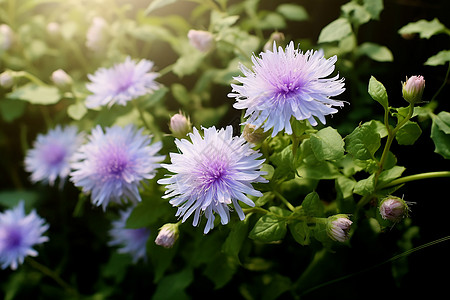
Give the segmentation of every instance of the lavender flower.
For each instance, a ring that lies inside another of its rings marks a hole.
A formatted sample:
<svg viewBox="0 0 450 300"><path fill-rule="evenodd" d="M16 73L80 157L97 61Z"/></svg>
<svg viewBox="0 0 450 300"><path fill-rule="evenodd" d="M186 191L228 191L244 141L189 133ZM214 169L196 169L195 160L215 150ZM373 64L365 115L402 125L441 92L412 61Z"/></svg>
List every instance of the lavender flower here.
<svg viewBox="0 0 450 300"><path fill-rule="evenodd" d="M272 51L261 52L260 57L252 56L253 71L241 65L241 70L246 77L235 77L235 79L244 85L231 84L233 93L227 95L236 99L235 108L240 109L246 109L245 117L249 117L244 124L252 124L258 127L262 127L267 131L273 127L272 137L284 129L287 134L292 134L292 129L290 123L291 117L300 120L307 119L313 126L317 125L316 117L325 125L325 116L338 112L333 106L343 106L343 102L328 98L345 92L343 79L338 79L338 75L331 78L327 78L334 70L334 65L337 59L336 55L326 60L322 51L308 51L304 54L295 48L292 41L284 51L280 46L277 51L275 42Z"/></svg>
<svg viewBox="0 0 450 300"><path fill-rule="evenodd" d="M134 229L126 228L126 222L132 211L134 207L130 207L129 209L120 212L120 219L112 222L112 228L109 232L111 239L108 243L108 245L113 246L122 246L118 250L119 253L126 253L131 255L133 259L133 263L136 263L140 258L146 260L146 244L150 235L150 230L146 228L142 228Z"/></svg>
<svg viewBox="0 0 450 300"><path fill-rule="evenodd" d="M403 200L403 199L393 196L389 196L380 201L379 211L383 219L388 220L394 222L398 222L408 215L409 208L408 205L412 203Z"/></svg>
<svg viewBox="0 0 450 300"><path fill-rule="evenodd" d="M45 135L39 134L34 142L32 149L28 150L25 159L25 170L31 173L31 181L34 183L41 181L53 185L56 179L59 177L62 184L70 172L70 159L83 141L83 136L77 133L77 128L74 126L70 126L63 128L58 125L54 129L50 130Z"/></svg>
<svg viewBox="0 0 450 300"><path fill-rule="evenodd" d="M96 71L94 75L88 74L88 78L92 81L86 85L88 91L94 93L86 98L86 107L93 108L106 105L110 107L114 104L124 105L128 102L141 96L151 93L160 86L154 80L159 74L154 72L149 72L155 64L151 61L143 59L137 63L128 56L123 63L117 64L111 68L101 68Z"/></svg>
<svg viewBox="0 0 450 300"><path fill-rule="evenodd" d="M349 239L349 232L351 228L351 224L354 223L350 220L349 220L348 216L344 214L339 214L332 216L328 217L327 228L327 233L330 238L335 241L342 242L344 242Z"/></svg>
<svg viewBox="0 0 450 300"><path fill-rule="evenodd" d="M83 192L87 193L92 192L91 199L93 203L98 206L102 205L104 211L111 200L117 203L127 199L133 202L141 201L139 190L141 183L155 176L155 169L159 166L158 162L162 161L164 157L155 155L162 147L161 141L150 145L151 140L150 136L142 135L142 130L137 131L133 125L129 125L123 128L118 126L106 128L105 133L99 125L93 129L88 143L84 145L75 153L72 165L71 180L77 186L82 188Z"/></svg>
<svg viewBox="0 0 450 300"><path fill-rule="evenodd" d="M231 203L242 221L245 217L243 211L238 202L239 201L253 207L255 203L244 194L248 194L259 197L263 194L253 188L251 182L267 182L260 176L266 173L259 170L264 160L256 160L261 154L251 149L251 145L246 142L243 137L232 137L232 126L218 130L214 127L204 129L204 138L196 128L189 135L191 142L185 139L175 141L180 153L170 153L172 164L161 164L165 168L174 174L168 178L160 179L158 183L166 185L167 190L163 198L171 198L170 203L174 206L178 206L177 216L183 217L182 222L194 213L193 225L198 226L201 212L205 214L207 221L204 231L206 235L214 226L214 213L218 213L222 224L227 224L230 217L229 212Z"/></svg>
<svg viewBox="0 0 450 300"><path fill-rule="evenodd" d="M421 101L425 86L425 81L423 77L424 76L411 76L410 78L406 77L406 81L402 83L402 94L404 99L410 103L415 104L420 102Z"/></svg>
<svg viewBox="0 0 450 300"><path fill-rule="evenodd" d="M178 228L179 224L177 223L168 223L163 225L160 229L158 234L155 240L155 243L160 246L167 248L169 248L173 247L179 236L179 230Z"/></svg>
<svg viewBox="0 0 450 300"><path fill-rule="evenodd" d="M48 224L45 224L45 220L39 217L34 210L29 214L25 216L24 203L22 200L14 209L8 210L0 214L0 260L1 268L6 269L9 265L13 271L17 269L18 265L23 263L26 256L37 256L38 252L31 247L45 242L49 240L47 236L43 236L49 227Z"/></svg>
<svg viewBox="0 0 450 300"><path fill-rule="evenodd" d="M190 44L198 50L202 52L206 52L212 49L214 45L214 37L209 31L195 30L190 29L188 33L188 37Z"/></svg>

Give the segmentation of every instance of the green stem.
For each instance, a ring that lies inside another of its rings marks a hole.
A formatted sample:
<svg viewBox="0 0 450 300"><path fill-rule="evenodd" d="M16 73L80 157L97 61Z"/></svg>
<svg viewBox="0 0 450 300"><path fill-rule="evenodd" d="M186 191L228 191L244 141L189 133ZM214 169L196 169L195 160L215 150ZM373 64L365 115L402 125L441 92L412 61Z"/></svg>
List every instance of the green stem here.
<svg viewBox="0 0 450 300"><path fill-rule="evenodd" d="M16 71L18 72L13 72L13 76L19 77L23 77L40 86L47 86L47 84L42 81L37 77L30 73L25 71Z"/></svg>
<svg viewBox="0 0 450 300"><path fill-rule="evenodd" d="M32 267L39 271L45 275L51 278L59 285L66 290L66 292L73 294L79 294L76 290L63 280L61 278L58 274L47 267L41 264L30 257L26 257L25 261Z"/></svg>
<svg viewBox="0 0 450 300"><path fill-rule="evenodd" d="M450 177L450 171L438 171L436 172L430 172L412 175L396 179L385 185L383 185L379 188L386 188L402 184L408 182L418 180L433 178L446 177Z"/></svg>
<svg viewBox="0 0 450 300"><path fill-rule="evenodd" d="M263 208L259 207L253 207L251 208L244 208L243 210L244 214L256 213L260 213L265 214L269 213L269 211Z"/></svg>
<svg viewBox="0 0 450 300"><path fill-rule="evenodd" d="M273 191L274 194L288 207L291 211L295 211L295 207L282 195L277 191Z"/></svg>

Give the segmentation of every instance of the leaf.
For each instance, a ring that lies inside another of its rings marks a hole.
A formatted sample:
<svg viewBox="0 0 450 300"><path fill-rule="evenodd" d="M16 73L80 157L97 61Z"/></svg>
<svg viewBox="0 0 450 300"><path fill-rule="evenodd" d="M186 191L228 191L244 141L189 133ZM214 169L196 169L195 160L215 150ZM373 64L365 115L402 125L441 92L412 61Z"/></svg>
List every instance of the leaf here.
<svg viewBox="0 0 450 300"><path fill-rule="evenodd" d="M148 6L145 11L146 16L147 15L157 9L173 3L177 2L177 0L153 0Z"/></svg>
<svg viewBox="0 0 450 300"><path fill-rule="evenodd" d="M70 105L67 109L67 113L69 116L70 117L75 120L81 120L86 113L87 113L87 109L85 105L81 101L77 101L76 103Z"/></svg>
<svg viewBox="0 0 450 300"><path fill-rule="evenodd" d="M2 99L0 102L0 113L2 117L5 122L11 122L23 115L24 112L26 107L26 102L18 100L19 99Z"/></svg>
<svg viewBox="0 0 450 300"><path fill-rule="evenodd" d="M450 50L442 50L436 54L428 58L428 60L423 64L431 66L443 65L450 61Z"/></svg>
<svg viewBox="0 0 450 300"><path fill-rule="evenodd" d="M274 176L274 178L278 179L283 178L290 179L294 178L295 174L295 167L293 164L294 159L292 151L292 146L288 144L282 151L274 153L270 158L270 161L276 166Z"/></svg>
<svg viewBox="0 0 450 300"><path fill-rule="evenodd" d="M262 206L266 204L268 202L274 199L275 198L275 194L274 196L273 192L265 192L262 197L258 198L255 202L255 205L258 206Z"/></svg>
<svg viewBox="0 0 450 300"><path fill-rule="evenodd" d="M168 275L161 279L151 299L154 300L180 300L189 299L188 295L183 291L193 282L194 278L193 270L189 267L177 273Z"/></svg>
<svg viewBox="0 0 450 300"><path fill-rule="evenodd" d="M393 61L393 55L391 51L386 47L381 45L369 42L365 42L358 47L357 53L360 55L365 55L367 56L373 60L380 62L389 62Z"/></svg>
<svg viewBox="0 0 450 300"><path fill-rule="evenodd" d="M311 244L310 243L310 235L311 237L310 229L305 222L296 222L294 223L290 223L288 226L291 233L293 237L299 244L303 246Z"/></svg>
<svg viewBox="0 0 450 300"><path fill-rule="evenodd" d="M447 159L450 159L450 134L447 133L450 126L449 113L447 112L441 112L435 117L433 119L431 130L431 137L435 145L435 152ZM439 121L436 120L439 119Z"/></svg>
<svg viewBox="0 0 450 300"><path fill-rule="evenodd" d="M330 160L338 160L344 156L344 147L345 143L340 135L337 130L331 127L327 127L311 135L310 139L311 147L316 157L319 161Z"/></svg>
<svg viewBox="0 0 450 300"><path fill-rule="evenodd" d="M346 150L352 155L354 159L363 160L369 160L373 158L375 153L381 145L381 140L380 135L377 131L377 125L371 122L367 122L358 127L349 135L345 139L346 146Z"/></svg>
<svg viewBox="0 0 450 300"><path fill-rule="evenodd" d="M222 247L222 252L229 256L233 259L238 263L240 263L239 255L242 245L245 240L247 236L248 230L248 217L243 221L234 223L232 228Z"/></svg>
<svg viewBox="0 0 450 300"><path fill-rule="evenodd" d="M381 173L378 180L381 183L387 183L395 179L400 177L405 170L405 167L399 166L395 166L390 169L382 171Z"/></svg>
<svg viewBox="0 0 450 300"><path fill-rule="evenodd" d="M362 6L354 2L348 2L341 7L341 9L345 14L348 19L350 19L351 23L355 23L359 25L361 25L370 21L371 17L370 13Z"/></svg>
<svg viewBox="0 0 450 300"><path fill-rule="evenodd" d="M212 261L210 261L205 270L204 273L214 284L214 289L220 289L230 281L233 277L236 272L238 267L238 263L234 260L220 253L218 253Z"/></svg>
<svg viewBox="0 0 450 300"><path fill-rule="evenodd" d="M398 34L412 34L417 33L421 36L419 37L428 39L432 36L445 31L446 27L435 17L432 21L428 21L423 19L416 22L412 22L406 25L399 29Z"/></svg>
<svg viewBox="0 0 450 300"><path fill-rule="evenodd" d="M363 0L363 5L366 10L366 11L370 13L372 19L377 20L379 20L379 16L382 11L383 11L384 7L383 0Z"/></svg>
<svg viewBox="0 0 450 300"><path fill-rule="evenodd" d="M318 43L322 43L338 41L352 33L352 29L351 25L347 19L343 18L338 18L323 28L319 34Z"/></svg>
<svg viewBox="0 0 450 300"><path fill-rule="evenodd" d="M186 75L190 75L194 73L198 68L202 62L204 58L205 54L189 47L187 51L184 51L181 55L177 60L173 66L173 73L180 77L180 78Z"/></svg>
<svg viewBox="0 0 450 300"><path fill-rule="evenodd" d="M372 75L369 81L368 90L369 95L373 98L373 99L381 104L385 110L387 110L389 105L388 102L388 97L387 92L383 84L375 79Z"/></svg>
<svg viewBox="0 0 450 300"><path fill-rule="evenodd" d="M264 243L268 243L280 240L285 236L287 229L287 225L285 221L280 219L272 214L268 213L260 218L256 223L249 235L250 238Z"/></svg>
<svg viewBox="0 0 450 300"><path fill-rule="evenodd" d="M282 15L288 20L295 21L303 21L308 19L309 17L307 12L304 8L303 6L296 4L290 4L287 3L279 5L276 9L276 11Z"/></svg>
<svg viewBox="0 0 450 300"><path fill-rule="evenodd" d="M362 196L369 195L373 193L375 189L374 186L374 177L375 179L374 173L367 178L359 181L355 184L354 189L354 193L355 193Z"/></svg>
<svg viewBox="0 0 450 300"><path fill-rule="evenodd" d="M156 195L149 199L144 198L142 202L138 203L131 213L126 223L126 228L141 228L150 226L154 223L168 211L167 204L159 198L158 199Z"/></svg>
<svg viewBox="0 0 450 300"><path fill-rule="evenodd" d="M32 104L50 105L59 102L60 98L60 94L57 88L52 86L41 86L30 83L20 87L16 89L8 95L8 98L16 99L20 99L28 102Z"/></svg>
<svg viewBox="0 0 450 300"><path fill-rule="evenodd" d="M335 165L327 161L316 164L302 164L297 170L298 175L303 178L314 179L320 180L321 179L332 179L336 178L340 175L339 171Z"/></svg>
<svg viewBox="0 0 450 300"><path fill-rule="evenodd" d="M262 294L261 292L262 297L261 300L272 300L279 299L281 295L287 291L291 290L292 286L292 283L289 277L284 276L277 274L272 275L274 276L271 275L269 280L271 281L267 284L264 284Z"/></svg>
<svg viewBox="0 0 450 300"><path fill-rule="evenodd" d="M421 128L420 127L416 122L409 121L403 125L397 132L395 137L397 141L400 145L413 145L415 142L420 136L422 132Z"/></svg>
<svg viewBox="0 0 450 300"><path fill-rule="evenodd" d="M324 215L324 206L320 199L318 194L315 192L310 192L305 198L302 203L302 207L304 211L307 216L316 217L323 217Z"/></svg>

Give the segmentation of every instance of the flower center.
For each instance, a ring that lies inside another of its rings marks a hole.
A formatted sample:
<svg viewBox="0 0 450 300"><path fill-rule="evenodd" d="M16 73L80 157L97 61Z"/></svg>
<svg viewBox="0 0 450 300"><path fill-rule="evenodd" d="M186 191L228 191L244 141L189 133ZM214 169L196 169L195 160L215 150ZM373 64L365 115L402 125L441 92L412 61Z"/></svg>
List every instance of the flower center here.
<svg viewBox="0 0 450 300"><path fill-rule="evenodd" d="M8 249L14 249L20 246L22 242L22 235L20 231L15 228L10 228L6 238L6 244Z"/></svg>
<svg viewBox="0 0 450 300"><path fill-rule="evenodd" d="M275 90L275 97L278 98L287 98L291 96L292 94L296 94L300 92L302 85L301 80L297 77L296 77L291 74L287 74L287 75L282 77L274 84Z"/></svg>
<svg viewBox="0 0 450 300"><path fill-rule="evenodd" d="M65 147L59 144L53 143L55 144L50 144L45 147L42 152L42 158L47 164L52 165L59 165L64 159L66 155L66 152Z"/></svg>
<svg viewBox="0 0 450 300"><path fill-rule="evenodd" d="M126 155L125 151L119 149L115 149L103 158L103 163L102 170L103 175L109 178L111 177L120 178L127 167L128 167L129 163L128 157Z"/></svg>
<svg viewBox="0 0 450 300"><path fill-rule="evenodd" d="M227 173L228 165L226 161L217 157L214 157L205 163L201 165L199 170L197 171L198 175L198 181L202 187L203 190L206 190L214 186L218 185L226 179Z"/></svg>

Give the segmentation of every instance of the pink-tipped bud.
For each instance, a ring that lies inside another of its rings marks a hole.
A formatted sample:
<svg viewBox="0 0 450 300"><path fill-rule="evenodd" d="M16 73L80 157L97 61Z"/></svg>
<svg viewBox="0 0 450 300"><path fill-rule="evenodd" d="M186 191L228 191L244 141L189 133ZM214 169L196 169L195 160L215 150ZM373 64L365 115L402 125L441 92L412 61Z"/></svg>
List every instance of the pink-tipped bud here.
<svg viewBox="0 0 450 300"><path fill-rule="evenodd" d="M11 71L8 70L0 74L0 86L6 89L7 89L11 88L14 84L14 79L13 75Z"/></svg>
<svg viewBox="0 0 450 300"><path fill-rule="evenodd" d="M383 219L388 220L394 222L398 222L404 218L408 213L409 208L407 202L400 198L393 196L388 196L381 201L379 208L379 212Z"/></svg>
<svg viewBox="0 0 450 300"><path fill-rule="evenodd" d="M172 116L170 120L170 123L169 128L172 133L173 136L177 138L182 138L186 137L187 134L192 131L192 126L190 122L189 117L187 117L183 114L180 111L179 113Z"/></svg>
<svg viewBox="0 0 450 300"><path fill-rule="evenodd" d="M0 27L0 50L6 50L10 49L14 41L14 33L10 26L9 26L6 24L1 24Z"/></svg>
<svg viewBox="0 0 450 300"><path fill-rule="evenodd" d="M410 79L406 78L406 82L402 82L402 87L403 98L410 103L413 104L419 103L421 101L423 92L425 87L425 81L423 77L424 76L411 76Z"/></svg>
<svg viewBox="0 0 450 300"><path fill-rule="evenodd" d="M272 50L273 48L274 43L276 43L277 46L280 46L281 42L284 41L285 37L283 33L279 32L273 32L270 37L268 41L265 44L263 48L263 51Z"/></svg>
<svg viewBox="0 0 450 300"><path fill-rule="evenodd" d="M270 133L268 132L263 132L265 131L261 128L256 128L256 126L251 124L246 124L243 131L243 135L244 139L250 143L257 145L263 142L267 137Z"/></svg>
<svg viewBox="0 0 450 300"><path fill-rule="evenodd" d="M95 17L92 22L86 34L86 47L95 52L99 52L102 51L106 43L107 28L108 24L103 18L99 17Z"/></svg>
<svg viewBox="0 0 450 300"><path fill-rule="evenodd" d="M71 87L73 82L71 77L63 70L61 69L57 69L59 70L54 71L51 76L51 79L56 86L57 87L62 91L65 91L70 90Z"/></svg>
<svg viewBox="0 0 450 300"><path fill-rule="evenodd" d="M55 22L51 22L47 24L46 29L47 33L52 37L59 37L61 31L61 27L59 23Z"/></svg>
<svg viewBox="0 0 450 300"><path fill-rule="evenodd" d="M190 29L188 33L188 38L191 45L197 49L202 52L206 52L213 48L214 42L214 36L209 32L207 31L195 30Z"/></svg>
<svg viewBox="0 0 450 300"><path fill-rule="evenodd" d="M171 223L167 223L160 228L158 235L155 240L155 243L160 246L167 248L171 248L177 240L179 236L179 233L178 224Z"/></svg>
<svg viewBox="0 0 450 300"><path fill-rule="evenodd" d="M347 215L343 214L339 214L337 215L331 216L328 218L327 227L327 233L330 238L335 241L342 242L344 242L349 239L349 232L351 227L352 221L350 220L349 219Z"/></svg>

